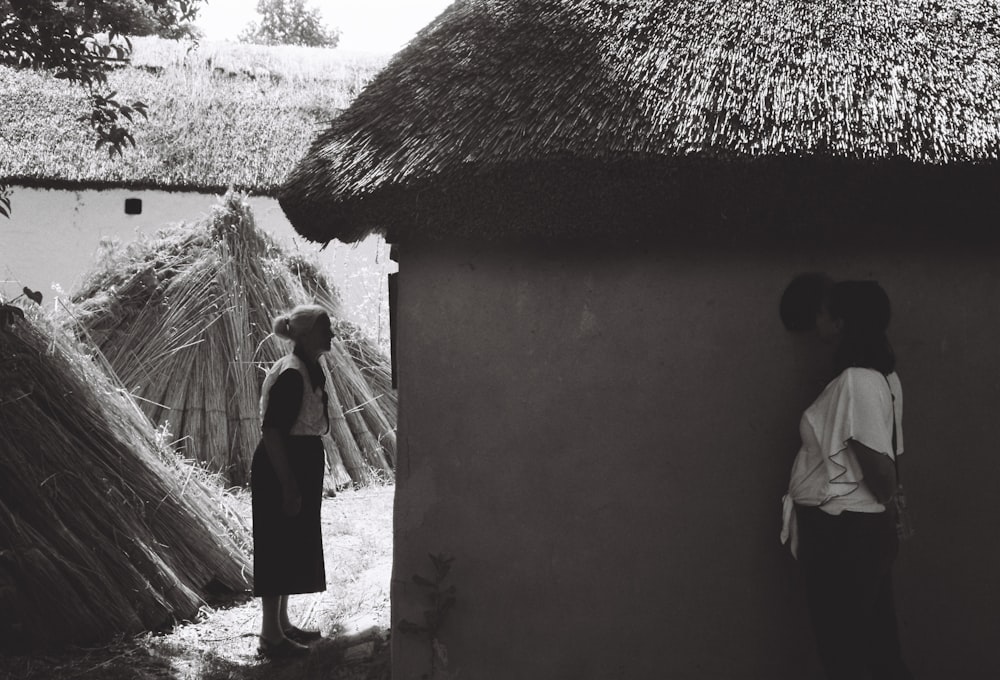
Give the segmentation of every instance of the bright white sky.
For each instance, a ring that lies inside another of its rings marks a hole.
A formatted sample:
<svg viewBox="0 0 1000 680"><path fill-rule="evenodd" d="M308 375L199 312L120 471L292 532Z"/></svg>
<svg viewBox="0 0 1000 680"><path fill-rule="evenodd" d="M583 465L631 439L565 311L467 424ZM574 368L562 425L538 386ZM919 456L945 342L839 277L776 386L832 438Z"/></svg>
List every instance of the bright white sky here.
<svg viewBox="0 0 1000 680"><path fill-rule="evenodd" d="M429 23L451 4L452 0L306 0L306 8L319 8L326 25L341 29L339 48L343 50L389 54L395 53L422 28ZM204 32L208 40L234 40L250 21L260 21L256 11L257 0L201 0L197 24Z"/></svg>

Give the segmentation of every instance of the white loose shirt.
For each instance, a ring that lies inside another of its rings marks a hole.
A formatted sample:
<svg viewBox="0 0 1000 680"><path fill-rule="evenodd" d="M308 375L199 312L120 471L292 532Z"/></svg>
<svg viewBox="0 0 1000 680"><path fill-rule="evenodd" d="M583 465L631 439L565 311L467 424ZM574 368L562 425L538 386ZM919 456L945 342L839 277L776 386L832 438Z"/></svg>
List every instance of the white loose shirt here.
<svg viewBox="0 0 1000 680"><path fill-rule="evenodd" d="M781 534L782 544L789 541L793 555L797 555L797 533L794 505L818 507L833 516L845 511L876 513L885 512L885 506L879 502L864 481L861 467L847 444L852 439L893 459L892 435L894 408L897 441L896 454L903 453L902 418L902 388L897 375L893 373L887 377L873 369L853 367L847 369L829 383L821 394L803 414L800 423L801 447L794 461L788 491L783 498L783 524Z"/></svg>

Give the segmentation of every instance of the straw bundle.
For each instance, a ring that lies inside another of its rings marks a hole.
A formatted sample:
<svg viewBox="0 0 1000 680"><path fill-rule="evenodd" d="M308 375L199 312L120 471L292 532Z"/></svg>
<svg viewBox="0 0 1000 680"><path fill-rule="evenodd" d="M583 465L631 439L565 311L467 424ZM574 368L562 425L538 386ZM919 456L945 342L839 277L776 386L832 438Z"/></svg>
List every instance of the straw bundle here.
<svg viewBox="0 0 1000 680"><path fill-rule="evenodd" d="M174 620L194 616L209 588L245 592L251 572L248 529L228 505L222 488L201 469L181 459L165 443L122 388L82 352L64 332L55 328L37 312L29 310L25 319L0 326L0 603L0 639L10 643L47 644L104 640L114 634L156 629Z"/></svg>
<svg viewBox="0 0 1000 680"><path fill-rule="evenodd" d="M223 474L232 485L247 483L252 454L260 438L259 391L266 368L290 349L270 333L272 319L295 304L316 302L329 309L335 321L339 310L338 295L316 266L299 255L289 253L256 228L249 206L237 194L228 194L204 222L163 230L156 238L134 242L121 253L110 253L74 296L67 322L94 342L155 424L168 426L186 455ZM365 363L359 366L343 347L337 346L327 360L335 379L329 382L332 433L325 442L334 485L367 484L373 479L370 468L391 475L395 451L395 396L379 375L387 373L386 361L355 336L350 342ZM335 328L358 335L353 327L338 321ZM374 377L371 384L365 380L362 370ZM360 427L354 419L365 419L366 428Z"/></svg>
<svg viewBox="0 0 1000 680"><path fill-rule="evenodd" d="M391 369L380 349L355 326L347 322L341 321L336 324L335 333L340 338L345 349L369 386L373 394L378 396L383 415L388 418L391 429L395 432L396 424L395 415L398 409L397 394L392 385Z"/></svg>

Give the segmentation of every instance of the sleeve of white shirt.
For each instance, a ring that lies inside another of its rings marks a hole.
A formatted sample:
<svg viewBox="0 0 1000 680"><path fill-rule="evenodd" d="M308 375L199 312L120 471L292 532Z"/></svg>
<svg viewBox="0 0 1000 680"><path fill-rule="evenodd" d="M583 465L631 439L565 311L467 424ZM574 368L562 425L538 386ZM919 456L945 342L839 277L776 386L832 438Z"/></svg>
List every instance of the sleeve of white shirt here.
<svg viewBox="0 0 1000 680"><path fill-rule="evenodd" d="M837 380L831 392L824 419L820 442L826 456L833 456L844 450L851 439L892 458L893 454L892 439L893 406L889 385L880 373L871 369L848 368Z"/></svg>

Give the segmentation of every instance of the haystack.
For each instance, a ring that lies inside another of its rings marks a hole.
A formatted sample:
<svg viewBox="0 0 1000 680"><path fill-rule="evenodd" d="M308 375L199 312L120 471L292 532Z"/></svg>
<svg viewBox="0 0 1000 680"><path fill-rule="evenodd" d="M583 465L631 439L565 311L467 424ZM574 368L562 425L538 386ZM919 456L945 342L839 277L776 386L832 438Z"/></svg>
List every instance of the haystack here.
<svg viewBox="0 0 1000 680"><path fill-rule="evenodd" d="M247 483L252 454L260 438L259 391L267 367L290 349L270 332L272 318L297 303L317 302L333 312L337 337L326 361L332 433L325 443L334 484L367 484L375 478L391 478L395 457L396 400L386 359L354 326L338 319L339 296L314 263L283 248L256 228L249 205L238 195L230 193L201 222L162 229L156 237L139 240L102 258L73 298L66 321L95 344L153 422L168 429L185 455L220 473L234 486Z"/></svg>
<svg viewBox="0 0 1000 680"><path fill-rule="evenodd" d="M247 526L228 507L227 496L217 481L173 452L112 376L84 355L69 336L42 317L37 307L22 318L0 317L0 641L0 645L44 645L105 640L117 633L136 633L196 615L209 593L246 591L252 579Z"/></svg>

